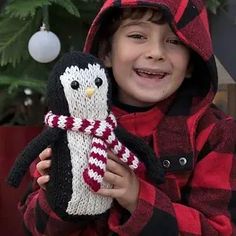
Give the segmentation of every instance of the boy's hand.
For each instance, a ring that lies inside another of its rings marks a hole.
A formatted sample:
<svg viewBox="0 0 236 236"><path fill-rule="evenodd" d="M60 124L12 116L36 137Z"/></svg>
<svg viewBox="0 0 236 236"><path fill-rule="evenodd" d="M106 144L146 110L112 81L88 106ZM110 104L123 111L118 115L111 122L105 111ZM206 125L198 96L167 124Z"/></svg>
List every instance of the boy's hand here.
<svg viewBox="0 0 236 236"><path fill-rule="evenodd" d="M48 169L50 168L51 164L51 160L49 158L51 157L52 153L52 152L51 148L47 148L39 154L39 157L41 161L37 163L36 167L37 171L42 175L37 179L37 182L41 188L45 190L46 188L46 184L49 180L50 178L48 174Z"/></svg>
<svg viewBox="0 0 236 236"><path fill-rule="evenodd" d="M118 201L120 205L132 213L135 209L137 205L139 188L139 183L138 179L134 173L126 166L112 153L108 151L108 156L109 158L107 162L107 169L104 175L104 180L108 183L113 185L113 189L100 189L97 193L104 196L108 196L114 198ZM46 190L46 185L50 178L48 174L48 170L51 166L51 162L50 158L52 154L51 148L48 148L40 153L39 157L41 161L36 165L38 172L42 175L37 180L37 182L42 189Z"/></svg>
<svg viewBox="0 0 236 236"><path fill-rule="evenodd" d="M104 180L108 183L112 184L114 188L110 189L100 189L97 193L104 196L108 196L114 198L118 201L120 205L126 209L131 213L134 211L137 206L138 197L139 189L139 183L138 179L134 173L133 171L132 171L119 160L113 153L109 152L108 153L107 168L105 173L104 176Z"/></svg>

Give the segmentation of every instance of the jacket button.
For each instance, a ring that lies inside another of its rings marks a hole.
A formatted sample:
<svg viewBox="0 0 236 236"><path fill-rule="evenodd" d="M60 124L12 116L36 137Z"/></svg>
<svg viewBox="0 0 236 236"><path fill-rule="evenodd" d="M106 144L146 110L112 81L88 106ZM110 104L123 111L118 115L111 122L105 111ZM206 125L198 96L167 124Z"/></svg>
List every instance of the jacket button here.
<svg viewBox="0 0 236 236"><path fill-rule="evenodd" d="M163 163L163 167L168 168L170 167L170 161L168 160L164 160Z"/></svg>
<svg viewBox="0 0 236 236"><path fill-rule="evenodd" d="M181 157L180 159L179 157L179 162L181 166L185 166L187 163L187 159L185 157Z"/></svg>

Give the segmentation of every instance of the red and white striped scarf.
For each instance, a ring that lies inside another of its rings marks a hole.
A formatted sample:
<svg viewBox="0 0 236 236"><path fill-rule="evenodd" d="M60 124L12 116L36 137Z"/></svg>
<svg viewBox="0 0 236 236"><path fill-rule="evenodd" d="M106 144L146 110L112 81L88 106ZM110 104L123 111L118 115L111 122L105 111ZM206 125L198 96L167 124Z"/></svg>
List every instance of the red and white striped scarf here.
<svg viewBox="0 0 236 236"><path fill-rule="evenodd" d="M56 115L49 111L45 117L45 124L48 126L53 128L56 127L66 130L78 131L93 136L91 149L88 161L88 167L84 170L83 175L84 180L95 192L100 189L104 174L106 169L107 157L107 149L109 149L124 163L128 165L130 169L137 171L142 171L144 168L143 164L139 161L137 157L118 140L114 134L114 130L117 126L116 118L111 112L105 120L82 119L78 118L65 116L61 115Z"/></svg>

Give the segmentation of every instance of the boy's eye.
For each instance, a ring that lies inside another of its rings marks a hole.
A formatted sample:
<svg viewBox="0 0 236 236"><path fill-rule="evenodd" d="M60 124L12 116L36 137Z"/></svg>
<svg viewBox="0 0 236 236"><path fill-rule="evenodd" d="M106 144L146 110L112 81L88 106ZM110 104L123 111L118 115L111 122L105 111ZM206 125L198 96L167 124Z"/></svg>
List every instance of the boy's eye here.
<svg viewBox="0 0 236 236"><path fill-rule="evenodd" d="M71 82L71 87L72 89L77 90L80 86L78 81L75 80Z"/></svg>
<svg viewBox="0 0 236 236"><path fill-rule="evenodd" d="M103 82L101 78L97 77L95 80L95 84L98 88L99 87L101 86Z"/></svg>
<svg viewBox="0 0 236 236"><path fill-rule="evenodd" d="M145 37L141 34L132 34L127 36L130 38L139 39L145 39Z"/></svg>
<svg viewBox="0 0 236 236"><path fill-rule="evenodd" d="M168 39L167 42L175 45L182 45L183 43L178 39Z"/></svg>

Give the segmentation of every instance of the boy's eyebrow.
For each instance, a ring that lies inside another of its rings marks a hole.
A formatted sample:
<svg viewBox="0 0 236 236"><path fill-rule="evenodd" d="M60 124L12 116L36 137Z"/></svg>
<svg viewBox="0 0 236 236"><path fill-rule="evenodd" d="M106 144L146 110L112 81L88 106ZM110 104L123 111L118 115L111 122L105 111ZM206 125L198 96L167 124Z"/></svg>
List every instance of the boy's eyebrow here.
<svg viewBox="0 0 236 236"><path fill-rule="evenodd" d="M131 26L145 25L148 23L144 21L132 21L127 23L126 23L122 25L121 23L121 27L123 28Z"/></svg>

